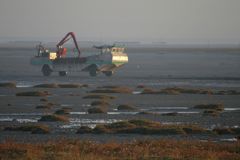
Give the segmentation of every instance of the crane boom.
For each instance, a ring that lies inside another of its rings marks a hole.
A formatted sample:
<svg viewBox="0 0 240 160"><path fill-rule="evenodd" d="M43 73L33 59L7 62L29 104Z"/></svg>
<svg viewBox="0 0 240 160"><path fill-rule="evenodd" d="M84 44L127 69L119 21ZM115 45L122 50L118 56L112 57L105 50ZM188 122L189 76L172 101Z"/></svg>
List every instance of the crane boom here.
<svg viewBox="0 0 240 160"><path fill-rule="evenodd" d="M78 52L78 56L80 57L81 53L80 48L78 46L76 38L74 32L70 32L68 33L67 33L63 39L57 44L57 52L58 56L60 56L62 51L61 52L62 45L72 38L74 42L76 48Z"/></svg>

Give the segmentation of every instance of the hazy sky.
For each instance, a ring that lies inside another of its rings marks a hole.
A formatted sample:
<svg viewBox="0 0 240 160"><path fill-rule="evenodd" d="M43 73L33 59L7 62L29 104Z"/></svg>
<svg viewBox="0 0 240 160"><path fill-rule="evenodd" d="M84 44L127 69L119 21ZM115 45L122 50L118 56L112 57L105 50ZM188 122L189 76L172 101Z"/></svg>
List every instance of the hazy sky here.
<svg viewBox="0 0 240 160"><path fill-rule="evenodd" d="M22 37L31 39L57 37L62 37L67 31L74 31L77 35L79 40L126 40L137 41L141 40L152 41L175 40L184 41L197 41L236 42L240 42L240 0L0 0L0 38L5 37Z"/></svg>

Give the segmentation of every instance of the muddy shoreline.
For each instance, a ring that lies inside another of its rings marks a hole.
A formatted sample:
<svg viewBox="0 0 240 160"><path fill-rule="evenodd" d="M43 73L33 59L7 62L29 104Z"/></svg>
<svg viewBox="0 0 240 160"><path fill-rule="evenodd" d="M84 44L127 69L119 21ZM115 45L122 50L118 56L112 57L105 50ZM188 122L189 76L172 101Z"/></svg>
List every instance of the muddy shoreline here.
<svg viewBox="0 0 240 160"><path fill-rule="evenodd" d="M4 127L11 126L19 126L31 124L44 124L51 127L51 132L46 135L33 135L33 137L37 136L34 141L38 139L47 140L58 137L82 139L92 139L98 141L107 141L108 134L84 134L80 135L76 134L77 130L82 126L94 127L99 124L106 124L113 123L125 120L138 119L146 119L162 123L163 124L174 124L178 125L187 124L195 124L210 129L218 127L222 128L227 127L239 127L239 112L240 114L239 99L240 95L227 95L195 94L183 93L175 95L167 94L136 94L140 89L136 87L131 87L132 93L97 93L103 95L110 95L116 98L107 100L107 113L102 113L92 114L88 113L88 109L94 106L90 104L97 99L92 99L84 98L92 92L100 87L88 86L89 87L71 88L44 88L34 87L16 88L0 87L1 94L0 98L1 106L0 121L2 129L0 132L2 141L7 138L12 138L18 141L19 140L29 141L29 133L12 131L4 131ZM185 135L165 135L117 134L111 134L109 139L122 140L130 140L146 138L155 139L162 138L185 139ZM54 114L58 110L63 108L71 108L70 112L66 115L69 119L69 122L40 122L39 120L42 116ZM193 107L202 104L211 104L215 104L219 103L223 104L224 108L218 116L205 115L202 109L197 109ZM194 135L187 135L188 139L192 139L205 140L210 139L220 141L228 139L229 140L236 140L236 134L230 135L229 134L221 135L196 134ZM15 96L19 93L33 92L34 91L48 92L48 95L20 96ZM134 105L136 110L128 110L122 111L117 109L120 104L127 104ZM49 102L52 106L50 108L40 109L36 106L48 104Z"/></svg>

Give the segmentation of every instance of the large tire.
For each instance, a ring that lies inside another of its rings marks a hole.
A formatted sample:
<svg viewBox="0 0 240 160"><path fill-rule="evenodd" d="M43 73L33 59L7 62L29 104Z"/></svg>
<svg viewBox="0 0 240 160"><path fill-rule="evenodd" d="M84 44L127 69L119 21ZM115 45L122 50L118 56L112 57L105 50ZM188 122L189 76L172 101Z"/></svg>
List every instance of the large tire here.
<svg viewBox="0 0 240 160"><path fill-rule="evenodd" d="M111 77L112 76L114 72L112 71L107 71L103 73L108 77Z"/></svg>
<svg viewBox="0 0 240 160"><path fill-rule="evenodd" d="M89 71L89 75L93 77L96 77L97 75L97 68L96 67L92 67Z"/></svg>
<svg viewBox="0 0 240 160"><path fill-rule="evenodd" d="M43 64L42 70L42 74L45 76L50 76L52 72L52 70L49 65L45 64L44 66Z"/></svg>
<svg viewBox="0 0 240 160"><path fill-rule="evenodd" d="M65 71L59 71L59 76L63 76L62 77L67 75L67 72Z"/></svg>

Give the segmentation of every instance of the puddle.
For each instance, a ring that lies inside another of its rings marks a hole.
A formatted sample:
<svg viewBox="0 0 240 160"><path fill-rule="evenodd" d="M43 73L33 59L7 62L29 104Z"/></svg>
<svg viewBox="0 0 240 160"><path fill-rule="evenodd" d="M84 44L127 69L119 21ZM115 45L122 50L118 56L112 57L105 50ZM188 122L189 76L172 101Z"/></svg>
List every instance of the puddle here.
<svg viewBox="0 0 240 160"><path fill-rule="evenodd" d="M107 112L107 114L112 115L125 114L129 114L133 115L138 113L140 112ZM70 112L71 115L81 115L88 114L88 112Z"/></svg>
<svg viewBox="0 0 240 160"><path fill-rule="evenodd" d="M230 142L234 142L238 141L237 138L226 138L224 139L220 139L220 141Z"/></svg>
<svg viewBox="0 0 240 160"><path fill-rule="evenodd" d="M134 115L139 113L141 112L126 112L128 111L124 112L119 112L115 111L113 112L107 112L108 115L121 115L119 114L126 115ZM185 111L187 112L181 111L183 112L176 112L179 114L197 114L201 112L195 111ZM70 112L71 115L81 115L88 114L88 112ZM152 112L152 111L149 113L156 114L160 114L173 113L171 112L164 111L160 112L162 111Z"/></svg>
<svg viewBox="0 0 240 160"><path fill-rule="evenodd" d="M71 115L79 115L88 114L88 112L70 112Z"/></svg>
<svg viewBox="0 0 240 160"><path fill-rule="evenodd" d="M240 126L238 125L224 125L218 124L214 124L210 126L209 129L212 129L210 130L217 128L239 128Z"/></svg>
<svg viewBox="0 0 240 160"><path fill-rule="evenodd" d="M63 125L59 126L60 128L67 129L78 128L82 126L86 126L93 129L94 128L96 127L96 124L86 124L88 125L80 124L66 124L68 125Z"/></svg>
<svg viewBox="0 0 240 160"><path fill-rule="evenodd" d="M64 107L69 107L74 105L71 104L62 104L59 106Z"/></svg>
<svg viewBox="0 0 240 160"><path fill-rule="evenodd" d="M70 123L77 123L88 124L92 123L99 124L112 123L120 121L121 120L113 119L84 119L72 118L74 119L70 119Z"/></svg>
<svg viewBox="0 0 240 160"><path fill-rule="evenodd" d="M30 123L28 122L34 123L38 122L38 119L16 119L17 122L22 123Z"/></svg>
<svg viewBox="0 0 240 160"><path fill-rule="evenodd" d="M185 112L177 112L175 113L182 114L197 114L201 112L193 111L187 111ZM163 114L172 113L174 112L152 112L154 113Z"/></svg>
<svg viewBox="0 0 240 160"><path fill-rule="evenodd" d="M19 88L24 88L33 87L33 85L25 84L17 84L16 87Z"/></svg>
<svg viewBox="0 0 240 160"><path fill-rule="evenodd" d="M185 111L180 112L176 112L162 111L158 111L154 112L150 111L149 113L154 114L167 114L171 113L184 114L198 114L201 112L193 111L187 111L183 112Z"/></svg>
<svg viewBox="0 0 240 160"><path fill-rule="evenodd" d="M82 124L78 123L80 124L68 124L59 126L60 128L67 129L74 128L78 128L82 126ZM87 126L91 128L90 125L84 125ZM95 124L93 128L96 126Z"/></svg>
<svg viewBox="0 0 240 160"><path fill-rule="evenodd" d="M166 125L170 125L175 124L173 125L183 124L183 122L162 122L160 123Z"/></svg>
<svg viewBox="0 0 240 160"><path fill-rule="evenodd" d="M166 114L171 113L186 114L198 114L201 112L197 111L152 111L146 110L147 114L149 111L149 113L154 114ZM136 113L140 113L142 112L138 112Z"/></svg>
<svg viewBox="0 0 240 160"><path fill-rule="evenodd" d="M112 115L126 114L134 115L140 113L138 112L107 112L107 114Z"/></svg>
<svg viewBox="0 0 240 160"><path fill-rule="evenodd" d="M200 113L200 110L195 111L188 107L153 107L149 108L145 108L140 110L143 111L149 112L155 114L166 114L175 112L179 114L196 114Z"/></svg>
<svg viewBox="0 0 240 160"><path fill-rule="evenodd" d="M225 111L235 111L240 110L240 108L224 108Z"/></svg>
<svg viewBox="0 0 240 160"><path fill-rule="evenodd" d="M141 91L134 91L131 93L136 95L137 94L141 94L143 92Z"/></svg>
<svg viewBox="0 0 240 160"><path fill-rule="evenodd" d="M10 118L6 117L8 118L0 118L0 122L10 122L14 119Z"/></svg>
<svg viewBox="0 0 240 160"><path fill-rule="evenodd" d="M47 114L41 113L0 113L0 116L38 116L45 115Z"/></svg>
<svg viewBox="0 0 240 160"><path fill-rule="evenodd" d="M193 111L187 111L185 112L178 112L176 113L183 114L197 114L201 112Z"/></svg>
<svg viewBox="0 0 240 160"><path fill-rule="evenodd" d="M16 122L23 123L27 123L31 122L34 123L38 122L38 119L27 119L23 118L25 119L21 118L16 118L18 119L12 118L7 117L5 118L0 118L0 122Z"/></svg>
<svg viewBox="0 0 240 160"><path fill-rule="evenodd" d="M66 128L64 129L74 128L78 128L82 126L87 126L91 128L95 128L97 124L107 124L117 122L122 120L110 119L94 119L96 120L92 119L82 119L72 118L74 119L70 119L70 123L68 124L61 125L60 128Z"/></svg>
<svg viewBox="0 0 240 160"><path fill-rule="evenodd" d="M149 110L147 111L154 110L186 110L190 108L188 107L147 107L149 108L141 109L141 110L146 111Z"/></svg>

